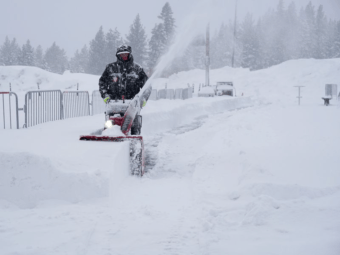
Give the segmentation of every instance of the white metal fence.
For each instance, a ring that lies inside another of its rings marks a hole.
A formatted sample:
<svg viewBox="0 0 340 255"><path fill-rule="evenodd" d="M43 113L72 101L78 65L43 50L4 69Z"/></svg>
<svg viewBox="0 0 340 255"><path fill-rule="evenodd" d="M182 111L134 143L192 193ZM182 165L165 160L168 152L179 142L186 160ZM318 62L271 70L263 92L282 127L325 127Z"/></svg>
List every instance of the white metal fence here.
<svg viewBox="0 0 340 255"><path fill-rule="evenodd" d="M16 94L12 92L0 92L0 128L10 128L14 127L19 128L19 111L22 110L24 111L25 122L24 127L31 127L46 122L90 115L100 114L105 112L105 105L98 90L92 92L92 100L90 103L90 94L86 91L68 91L62 92L59 90L40 90L36 91L30 91L25 94L25 104L22 109L18 108L18 98ZM188 88L184 89L163 89L159 90L153 89L150 96L149 100L168 99L172 100L177 99L187 99L192 97L192 88Z"/></svg>
<svg viewBox="0 0 340 255"><path fill-rule="evenodd" d="M192 88L180 89L181 88L177 89L161 89L157 91L156 89L153 90L151 95L149 99L151 100L168 99L172 100L176 99L180 99L184 100L187 99L192 98Z"/></svg>
<svg viewBox="0 0 340 255"><path fill-rule="evenodd" d="M63 106L62 102L63 98L61 90L47 90L45 91L30 91L26 93L25 98L25 104L24 108L25 116L25 127L30 127L39 124L47 122L52 121L63 119Z"/></svg>
<svg viewBox="0 0 340 255"><path fill-rule="evenodd" d="M63 109L64 119L77 117L86 116L90 115L90 106L89 95L88 91L67 91L63 92Z"/></svg>
<svg viewBox="0 0 340 255"><path fill-rule="evenodd" d="M105 104L103 100L99 91L100 90L95 90L97 91L93 91L92 96L92 115L103 113L105 112Z"/></svg>
<svg viewBox="0 0 340 255"><path fill-rule="evenodd" d="M2 118L0 118L0 126L4 129L6 129L6 127L11 129L15 127L19 130L19 116L18 99L17 94L12 92L0 92L0 116L2 116ZM13 99L11 98L14 97Z"/></svg>

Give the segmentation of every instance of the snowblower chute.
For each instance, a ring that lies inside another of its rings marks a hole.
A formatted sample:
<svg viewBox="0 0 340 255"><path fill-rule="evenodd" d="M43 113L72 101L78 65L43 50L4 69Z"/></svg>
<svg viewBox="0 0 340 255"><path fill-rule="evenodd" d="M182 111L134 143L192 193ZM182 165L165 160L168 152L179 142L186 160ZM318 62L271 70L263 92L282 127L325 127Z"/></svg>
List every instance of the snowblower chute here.
<svg viewBox="0 0 340 255"><path fill-rule="evenodd" d="M131 100L120 100L110 101L106 106L106 120L104 129L101 135L85 135L80 137L80 140L87 141L121 142L128 141L130 144L130 162L131 174L142 176L144 173L145 162L144 161L144 147L143 138L140 134L142 119L140 115L140 109L139 97L137 96ZM120 127L118 132L108 132L108 129L117 130L117 127Z"/></svg>

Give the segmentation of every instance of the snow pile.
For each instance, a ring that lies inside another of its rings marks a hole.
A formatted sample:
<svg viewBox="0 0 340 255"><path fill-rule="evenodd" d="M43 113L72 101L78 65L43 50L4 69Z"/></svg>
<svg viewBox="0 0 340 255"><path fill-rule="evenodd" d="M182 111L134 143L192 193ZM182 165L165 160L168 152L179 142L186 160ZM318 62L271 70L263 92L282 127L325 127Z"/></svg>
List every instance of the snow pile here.
<svg viewBox="0 0 340 255"><path fill-rule="evenodd" d="M77 74L66 72L63 75L52 73L36 67L20 66L0 66L0 91L9 91L11 86L12 92L18 93L19 99L19 108L24 104L24 96L27 91L35 91L39 89L42 90L57 90L66 91L70 90L73 91L77 90L77 84L79 84L79 91L89 91L91 94L93 90L98 90L98 84L99 76L86 74Z"/></svg>
<svg viewBox="0 0 340 255"><path fill-rule="evenodd" d="M73 203L93 198L97 198L108 194L107 191L108 183L94 175L83 173L74 174L70 173L64 173L56 169L51 160L44 157L38 156L31 153L8 153L0 152L0 167L1 171L0 186L0 199L8 201L22 208L32 208L36 206L39 201L46 200L61 200L68 201Z"/></svg>
<svg viewBox="0 0 340 255"><path fill-rule="evenodd" d="M111 136L115 137L122 136L126 136L122 133L121 128L122 127L115 125L114 124L111 128L105 129L102 133L103 136Z"/></svg>
<svg viewBox="0 0 340 255"><path fill-rule="evenodd" d="M259 103L264 102L277 102L293 104L297 104L298 89L293 86L306 86L301 90L303 98L301 102L309 104L322 103L321 97L325 95L325 84L338 84L340 87L340 59L317 60L313 59L302 59L300 60L291 60L276 66L261 70L252 72L247 69L226 67L210 71L210 84L214 85L219 81L233 81L237 96L241 96L242 92L246 96L251 96L256 99ZM167 89L185 88L189 85L195 87L194 94L198 94L199 84L203 84L205 80L205 71L196 69L186 72L180 72L169 77L169 79L155 79L152 83L153 88L158 89L163 89L167 83Z"/></svg>

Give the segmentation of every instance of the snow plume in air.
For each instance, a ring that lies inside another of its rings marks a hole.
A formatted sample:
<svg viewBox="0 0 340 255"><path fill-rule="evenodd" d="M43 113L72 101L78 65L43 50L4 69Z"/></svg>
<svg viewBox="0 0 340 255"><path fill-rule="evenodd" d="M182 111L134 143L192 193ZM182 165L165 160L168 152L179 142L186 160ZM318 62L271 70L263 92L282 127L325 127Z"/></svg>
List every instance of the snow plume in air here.
<svg viewBox="0 0 340 255"><path fill-rule="evenodd" d="M185 52L188 47L195 37L201 34L204 34L211 17L213 17L215 7L212 7L212 2L207 0L199 2L190 14L189 14L181 25L177 27L176 35L172 44L166 54L163 55L154 70L154 72L148 80L146 84L143 88L140 93L141 93L147 88L154 78L158 78L173 62L176 58L182 56Z"/></svg>

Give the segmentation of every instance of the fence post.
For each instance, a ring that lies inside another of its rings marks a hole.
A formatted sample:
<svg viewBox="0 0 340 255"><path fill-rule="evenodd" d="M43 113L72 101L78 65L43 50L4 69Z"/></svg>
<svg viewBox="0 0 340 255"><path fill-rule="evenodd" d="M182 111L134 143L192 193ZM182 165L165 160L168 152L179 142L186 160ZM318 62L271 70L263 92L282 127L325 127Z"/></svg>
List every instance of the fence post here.
<svg viewBox="0 0 340 255"><path fill-rule="evenodd" d="M10 129L12 129L11 114L11 82L9 86L10 87L9 100L9 105L10 119Z"/></svg>

